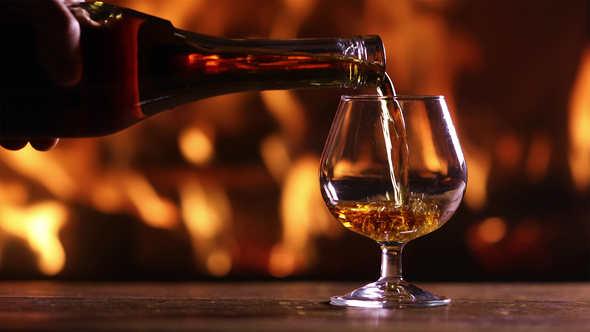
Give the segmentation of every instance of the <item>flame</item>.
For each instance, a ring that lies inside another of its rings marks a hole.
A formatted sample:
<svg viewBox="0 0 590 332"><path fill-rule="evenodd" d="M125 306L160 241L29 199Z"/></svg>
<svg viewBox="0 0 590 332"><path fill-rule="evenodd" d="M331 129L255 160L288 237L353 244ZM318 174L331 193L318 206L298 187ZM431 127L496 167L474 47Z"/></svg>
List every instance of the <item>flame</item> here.
<svg viewBox="0 0 590 332"><path fill-rule="evenodd" d="M123 187L127 194L130 200L134 204L138 211L140 217L149 225L153 227L160 228L169 229L175 226L178 220L178 213L175 205L170 201L159 196L151 184L143 176L136 172L124 172L128 174L121 177Z"/></svg>
<svg viewBox="0 0 590 332"><path fill-rule="evenodd" d="M71 199L75 194L77 185L75 180L70 173L65 170L60 164L63 162L62 157L54 153L40 153L29 146L17 151L7 151L0 148L0 156L3 162L9 167L24 176L40 183L53 194L58 197L64 199ZM40 172L40 165L44 166Z"/></svg>
<svg viewBox="0 0 590 332"><path fill-rule="evenodd" d="M28 206L13 206L6 204L0 204L0 229L5 232L13 236L26 240L33 252L37 253L37 264L39 269L43 274L51 276L59 273L65 265L65 251L59 239L59 232L65 224L68 214L66 206L56 201L45 201Z"/></svg>
<svg viewBox="0 0 590 332"><path fill-rule="evenodd" d="M280 278L286 277L294 273L298 269L299 269L306 264L304 254L285 243L281 242L274 245L270 253L269 266L269 272L272 276Z"/></svg>
<svg viewBox="0 0 590 332"><path fill-rule="evenodd" d="M214 276L225 276L239 263L233 240L234 223L226 179L218 179L215 145L227 137L234 137L248 131L253 121L250 109L263 106L278 124L278 131L265 135L260 145L260 154L266 169L280 190L280 222L283 227L280 241L258 258L273 276L284 277L304 271L314 260L314 240L320 236L332 238L340 236L344 230L327 211L320 196L317 180L317 154L306 150L312 117L307 115L305 106L295 93L288 91L269 91L260 93L232 94L200 101L196 104L182 107L195 115L182 117L189 120L176 125L174 121L150 126L163 135L179 133L177 147L183 159L168 170L165 166L148 175L142 159L136 156L157 147L141 148L147 133L137 125L111 137L82 140L64 140L52 152L40 153L28 147L18 152L0 151L1 164L9 170L0 175L0 236L15 237L28 243L38 259L39 270L47 275L59 274L67 260L58 234L67 224L71 204L87 205L107 214L122 213L134 216L152 228L188 231L198 265ZM406 94L441 94L446 96L449 109L454 112L454 83L462 70L479 66L484 58L480 53L482 48L453 23L448 21L446 9L454 5L452 1L426 1L364 1L352 6L332 7L333 15L326 19L329 33L352 35L359 33L376 33L382 37L389 51L387 67L399 92ZM228 7L228 2L195 0L158 1L114 0L116 4L168 19L178 28L214 35L232 37L247 25L249 37L280 38L306 37L301 33L325 5L320 1L281 0L263 8ZM465 139L461 141L468 161L469 179L464 202L473 210L483 209L488 199L487 186L495 166L515 174L524 166L524 176L532 182L541 182L552 170L554 155L562 149L548 132L535 132L526 151L528 139L519 132L507 132L489 149ZM569 103L569 164L572 181L579 190L586 190L590 183L590 50L586 49ZM487 248L503 246L510 238L507 219L495 218L482 219L470 229L470 239ZM542 240L541 223L524 223L512 230L515 241L528 245ZM352 9L372 15L355 15L353 20L333 20L338 14L345 14ZM432 171L442 167L426 145L424 151ZM453 113L456 129L470 125ZM259 179L248 179L237 186L260 185ZM346 164L341 164L338 172L346 172ZM255 15L264 15L273 19L266 21ZM331 115L336 110L321 110ZM221 59L209 57L212 63Z"/></svg>
<svg viewBox="0 0 590 332"><path fill-rule="evenodd" d="M107 214L120 212L125 210L126 199L118 181L119 177L114 174L106 174L100 182L95 183L90 195L90 203L98 210Z"/></svg>
<svg viewBox="0 0 590 332"><path fill-rule="evenodd" d="M570 146L569 153L570 169L574 183L580 191L584 190L590 186L590 88L590 48L587 48L583 56L576 81L570 97L569 114L569 134Z"/></svg>
<svg viewBox="0 0 590 332"><path fill-rule="evenodd" d="M31 194L28 188L21 182L3 180L0 184L0 230L12 236L26 240L33 252L37 254L37 266L42 273L50 276L58 274L64 267L66 258L64 249L59 239L59 231L65 226L68 216L68 208L63 204L54 200L45 200L30 204ZM10 152L0 149L0 154L3 162L12 169L41 183L51 192L59 197L70 198L75 190L75 183L71 177L59 167L59 163L55 156L47 154L41 154L30 147L26 147L20 151ZM43 165L43 171L39 172L38 165Z"/></svg>
<svg viewBox="0 0 590 332"><path fill-rule="evenodd" d="M231 253L227 250L218 248L209 253L206 264L207 269L210 274L217 277L221 277L227 275L231 271L232 263L232 258Z"/></svg>
<svg viewBox="0 0 590 332"><path fill-rule="evenodd" d="M197 166L205 166L212 161L214 154L214 143L212 139L205 129L196 126L192 126L185 129L179 134L179 146L182 154L187 161Z"/></svg>
<svg viewBox="0 0 590 332"><path fill-rule="evenodd" d="M229 230L232 220L230 203L223 187L212 181L206 181L191 177L182 180L179 186L179 193L181 198L182 218L190 235L195 255L199 262L204 262L209 273L215 276L223 276L230 272L232 264L232 258L230 249L223 246L224 237L228 236Z"/></svg>
<svg viewBox="0 0 590 332"><path fill-rule="evenodd" d="M274 180L278 183L282 182L288 170L292 163L287 144L283 136L279 134L268 135L261 143L260 150L261 156L266 167L269 171Z"/></svg>
<svg viewBox="0 0 590 332"><path fill-rule="evenodd" d="M283 228L282 241L273 247L269 263L269 270L272 275L279 277L283 277L305 269L313 255L313 244L312 239L318 236L323 235L330 237L334 237L340 234L341 228L334 220L328 211L322 198L318 186L318 175L319 155L307 155L299 158L289 170L284 182L281 197L281 220Z"/></svg>
<svg viewBox="0 0 590 332"><path fill-rule="evenodd" d="M490 155L484 151L480 151L476 148L464 144L465 149L464 149L469 171L469 178L465 192L464 201L471 209L476 210L481 209L485 204L487 200L487 189L488 177L490 172L492 160Z"/></svg>
<svg viewBox="0 0 590 332"><path fill-rule="evenodd" d="M412 123L415 128L412 129L418 134L416 135L421 136L418 140L421 144L420 148L421 148L422 159L428 171L433 172L439 172L443 174L448 173L446 168L447 164L439 159L440 157L436 149L431 126L426 114L420 113L416 116L417 120Z"/></svg>
<svg viewBox="0 0 590 332"><path fill-rule="evenodd" d="M477 229L477 235L484 243L491 244L498 242L504 238L506 234L507 230L506 223L503 219L496 217L492 217L487 219L480 223Z"/></svg>
<svg viewBox="0 0 590 332"><path fill-rule="evenodd" d="M262 91L260 94L267 109L270 113L279 123L284 136L289 147L299 145L304 138L307 131L307 121L304 108L296 97L292 91L284 90L279 90L275 91Z"/></svg>

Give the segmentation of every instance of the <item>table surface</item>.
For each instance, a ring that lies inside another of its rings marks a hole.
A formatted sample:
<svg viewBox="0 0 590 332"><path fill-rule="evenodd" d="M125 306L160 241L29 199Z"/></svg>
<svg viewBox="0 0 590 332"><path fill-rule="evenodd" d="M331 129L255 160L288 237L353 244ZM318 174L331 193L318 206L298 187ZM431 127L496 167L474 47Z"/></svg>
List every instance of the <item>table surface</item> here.
<svg viewBox="0 0 590 332"><path fill-rule="evenodd" d="M0 281L0 330L36 331L40 330L71 331L341 331L529 331L590 331L590 283L423 283L418 285L434 293L452 298L451 304L440 307L413 309L368 309L337 307L329 304L329 298L334 295L344 294L362 285L361 283L323 282L276 282L146 283L93 283Z"/></svg>

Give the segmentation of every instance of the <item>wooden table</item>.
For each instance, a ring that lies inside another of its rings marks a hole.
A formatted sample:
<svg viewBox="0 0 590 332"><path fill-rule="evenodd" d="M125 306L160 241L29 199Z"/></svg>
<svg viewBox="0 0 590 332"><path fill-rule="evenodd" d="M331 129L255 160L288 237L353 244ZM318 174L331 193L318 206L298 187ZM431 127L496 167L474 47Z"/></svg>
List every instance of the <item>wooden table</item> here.
<svg viewBox="0 0 590 332"><path fill-rule="evenodd" d="M515 283L511 284L475 283L417 284L434 293L451 297L452 304L442 307L411 309L367 309L336 307L328 303L330 296L345 293L363 284L357 283L303 282L215 283L80 283L58 282L11 282L1 281L0 286L0 330L106 331L381 331L583 331L590 332L590 283L544 284Z"/></svg>

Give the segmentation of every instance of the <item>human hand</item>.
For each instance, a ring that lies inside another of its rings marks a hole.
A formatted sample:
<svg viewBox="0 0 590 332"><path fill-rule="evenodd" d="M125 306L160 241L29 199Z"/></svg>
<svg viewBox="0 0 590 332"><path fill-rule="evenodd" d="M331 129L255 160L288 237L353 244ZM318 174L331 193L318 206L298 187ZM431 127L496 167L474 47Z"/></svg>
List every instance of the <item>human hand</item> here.
<svg viewBox="0 0 590 332"><path fill-rule="evenodd" d="M16 6L23 10L29 22L37 32L37 52L39 61L49 78L56 84L67 87L74 85L80 81L82 74L82 62L80 52L80 24L67 7L67 3L76 2L72 0L58 0L28 1L15 2ZM10 150L18 150L24 147L30 141L31 146L40 151L51 150L57 143L60 138L52 138L20 139L6 138L0 140L0 146Z"/></svg>

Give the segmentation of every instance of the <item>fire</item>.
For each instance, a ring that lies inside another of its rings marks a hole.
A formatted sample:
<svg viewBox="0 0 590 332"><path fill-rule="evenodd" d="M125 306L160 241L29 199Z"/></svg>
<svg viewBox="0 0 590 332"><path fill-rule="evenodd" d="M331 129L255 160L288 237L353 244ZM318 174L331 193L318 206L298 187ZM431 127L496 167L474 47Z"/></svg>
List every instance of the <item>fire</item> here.
<svg viewBox="0 0 590 332"><path fill-rule="evenodd" d="M176 207L172 202L159 196L151 184L142 176L135 172L126 172L127 174L121 176L123 187L130 201L137 209L140 218L152 227L169 229L174 227L177 224L178 214Z"/></svg>
<svg viewBox="0 0 590 332"><path fill-rule="evenodd" d="M197 166L205 166L210 163L214 155L214 139L209 137L214 135L208 133L213 131L211 130L207 130L203 128L194 126L184 129L179 136L179 147L184 158L189 162Z"/></svg>
<svg viewBox="0 0 590 332"><path fill-rule="evenodd" d="M309 111L316 104L289 90L227 95L203 100L138 124L118 134L96 139L64 140L53 151L42 153L28 147L18 152L0 151L0 249L12 238L27 243L36 256L39 270L46 275L59 275L68 259L59 236L75 213L76 205L94 209L106 215L123 214L138 219L144 227L157 228L166 232L185 232L194 253L196 268L217 277L229 275L233 269L251 263L270 275L284 277L304 272L318 260L314 241L321 237L337 239L346 231L328 212L321 197L317 175L320 144L310 147L309 137L315 137L316 114ZM288 38L307 37L312 30L319 35L347 36L368 33L381 35L388 52L388 70L400 94L445 94L466 156L469 174L464 204L475 213L484 213L496 194L490 189L502 180L519 180L522 185L529 183L542 186L550 175L569 170L574 186L582 192L590 186L590 50L585 51L569 101L568 116L568 159L562 169L554 169L564 148L549 125L529 133L511 125L511 114L506 115L507 124L496 132L474 133L469 118L485 115L485 104L472 104L475 108L458 110L456 106L459 74L483 64L488 46L451 20L447 14L462 2L446 1L385 1L339 2L327 11L325 1L274 0L263 6L237 6L234 2L194 0L159 1L115 0L116 4L168 19L179 28L213 35L235 37ZM541 246L548 231L543 228L543 220L510 218L509 211L501 217L481 216L467 229L466 244L477 256L510 258L512 247ZM275 215L263 220L278 223L268 234L233 234L249 228L237 223L259 217L247 215L250 211L233 202L235 191L256 191L261 187L274 187L261 204L275 204ZM233 238L254 236L266 239L251 251L256 258L246 259ZM423 151L431 171L445 171L427 144ZM331 109L314 109L321 121L335 113L336 99ZM485 141L468 135L495 135ZM317 21L321 21L322 27L309 27ZM346 164L338 172L346 172Z"/></svg>
<svg viewBox="0 0 590 332"><path fill-rule="evenodd" d="M59 239L59 232L65 226L68 216L68 207L56 200L44 200L31 203L31 191L20 182L3 180L0 184L0 230L6 234L26 241L33 252L37 253L37 266L44 275L56 275L62 270L65 264L65 251ZM55 159L48 155L39 155L32 148L28 147L17 152L0 151L0 155L7 164L45 185L47 189L59 197L71 197L74 189L74 184L70 176L59 167ZM35 171L36 167L41 164L45 164L44 172ZM6 238L3 238L0 248L4 246ZM63 186L59 185L63 180Z"/></svg>
<svg viewBox="0 0 590 332"><path fill-rule="evenodd" d="M569 152L570 168L575 185L581 191L590 186L590 88L590 48L587 48L583 57L573 91L570 97L569 114L570 154Z"/></svg>
<svg viewBox="0 0 590 332"><path fill-rule="evenodd" d="M0 204L0 229L4 232L13 236L27 241L32 251L38 254L37 265L40 271L46 275L56 275L61 271L65 264L65 251L59 239L59 232L66 222L68 215L68 210L66 206L56 201L45 201L27 206L12 206L5 203L5 194L7 194L3 188L2 198L4 198Z"/></svg>
<svg viewBox="0 0 590 332"><path fill-rule="evenodd" d="M291 91L263 91L261 95L269 113L279 122L280 132L267 136L260 145L260 152L266 166L273 177L282 187L280 202L280 217L283 228L281 241L272 248L269 261L269 272L276 277L284 277L299 272L304 271L313 259L314 246L312 240L318 236L333 236L339 233L339 225L334 220L326 208L319 190L318 175L319 155L309 154L294 157L293 147L300 146L308 127L304 109Z"/></svg>
<svg viewBox="0 0 590 332"><path fill-rule="evenodd" d="M21 150L12 152L0 149L0 156L7 166L23 175L24 176L40 183L53 194L58 197L64 199L71 199L76 192L76 184L72 174L62 167L62 158L55 153L49 154L40 154L28 145L27 147ZM43 165L43 171L39 171L39 165Z"/></svg>
<svg viewBox="0 0 590 332"><path fill-rule="evenodd" d="M477 228L477 237L483 242L489 244L497 243L505 237L507 229L506 223L503 219L496 217L492 217L483 221Z"/></svg>
<svg viewBox="0 0 590 332"><path fill-rule="evenodd" d="M283 136L279 134L268 135L261 143L260 150L261 156L266 167L273 178L277 183L281 183L285 176L289 168L292 163L287 144Z"/></svg>
<svg viewBox="0 0 590 332"><path fill-rule="evenodd" d="M309 155L299 158L290 169L284 181L281 197L281 221L283 228L283 233L281 242L275 245L272 250L269 265L269 269L272 275L282 277L305 270L313 256L314 246L312 241L315 237L322 236L334 237L340 234L341 227L329 213L321 196L318 185L318 175L319 155Z"/></svg>
<svg viewBox="0 0 590 332"><path fill-rule="evenodd" d="M232 264L232 254L227 242L231 242L230 230L232 221L231 206L226 193L222 186L213 181L206 181L192 176L181 180L179 184L180 203L183 220L191 237L193 247L198 263L205 265L209 273L215 276L223 276L230 272Z"/></svg>
<svg viewBox="0 0 590 332"><path fill-rule="evenodd" d="M304 135L307 131L307 125L308 119L306 118L304 108L291 91L282 91L262 91L260 94L266 107L269 112L279 123L282 134L288 147L298 146L304 137Z"/></svg>
<svg viewBox="0 0 590 332"><path fill-rule="evenodd" d="M480 151L468 145L464 145L464 149L468 166L469 177L464 198L464 201L471 209L476 210L481 209L485 204L487 200L487 184L492 162L490 155L482 151Z"/></svg>
<svg viewBox="0 0 590 332"><path fill-rule="evenodd" d="M418 121L412 122L415 126L414 130L422 136L419 140L423 145L421 149L422 158L428 171L435 172L439 172L443 174L447 174L446 163L440 161L435 146L435 142L433 138L432 131L432 127L431 127L428 119L425 115L421 115Z"/></svg>

